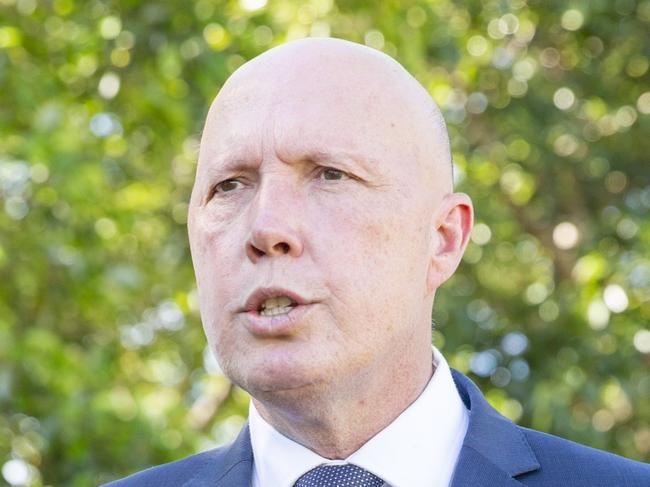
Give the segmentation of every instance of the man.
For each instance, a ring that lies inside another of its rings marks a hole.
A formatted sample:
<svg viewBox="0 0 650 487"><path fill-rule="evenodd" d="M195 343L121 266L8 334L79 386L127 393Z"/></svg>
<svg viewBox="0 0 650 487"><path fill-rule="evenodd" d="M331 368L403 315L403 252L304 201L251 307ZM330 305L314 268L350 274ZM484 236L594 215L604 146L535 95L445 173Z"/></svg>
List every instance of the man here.
<svg viewBox="0 0 650 487"><path fill-rule="evenodd" d="M470 380L450 368L431 342L431 312L436 290L454 273L464 252L472 225L472 205L467 195L453 192L449 141L441 114L425 90L395 60L368 48L340 40L311 38L275 48L244 65L224 84L207 117L189 212L189 233L204 328L210 346L227 376L252 395L249 423L232 445L145 471L113 484L119 486L247 486L262 487L349 486L582 485L650 485L650 467L514 425L493 410Z"/></svg>

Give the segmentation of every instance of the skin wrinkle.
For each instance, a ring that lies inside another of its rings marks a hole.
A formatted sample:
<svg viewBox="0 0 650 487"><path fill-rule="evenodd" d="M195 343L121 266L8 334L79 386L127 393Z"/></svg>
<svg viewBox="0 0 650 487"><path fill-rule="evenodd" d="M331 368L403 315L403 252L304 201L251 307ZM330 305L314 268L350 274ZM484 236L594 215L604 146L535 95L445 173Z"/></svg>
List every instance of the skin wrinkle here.
<svg viewBox="0 0 650 487"><path fill-rule="evenodd" d="M335 39L307 39L277 47L247 63L228 79L209 111L202 137L196 180L190 203L188 227L204 328L210 347L227 375L252 395L260 414L280 432L327 458L345 458L387 425L418 397L431 376L431 309L437 288L453 273L466 246L472 220L471 202L466 195L452 193L449 144L439 111L422 86L392 58L366 47ZM282 336L262 337L251 334L244 316L235 312L254 288L274 285L287 287L315 302L303 322ZM218 181L237 177L242 183L207 200L207 195ZM325 181L318 166L328 166L342 170L351 177ZM237 159L252 167L238 174L219 166Z"/></svg>

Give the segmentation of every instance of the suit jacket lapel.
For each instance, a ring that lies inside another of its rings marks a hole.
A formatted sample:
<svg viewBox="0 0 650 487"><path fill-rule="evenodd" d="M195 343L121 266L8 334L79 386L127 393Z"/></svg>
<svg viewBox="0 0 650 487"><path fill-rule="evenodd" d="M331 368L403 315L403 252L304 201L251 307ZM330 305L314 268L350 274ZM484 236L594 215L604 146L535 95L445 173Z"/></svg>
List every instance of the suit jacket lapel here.
<svg viewBox="0 0 650 487"><path fill-rule="evenodd" d="M250 487L252 479L253 455L248 424L247 423L232 444L215 456L214 461L207 462L205 466L198 471L191 479L184 483L182 487Z"/></svg>
<svg viewBox="0 0 650 487"><path fill-rule="evenodd" d="M523 485L514 478L524 473L538 470L540 466L524 435L516 425L493 409L487 402L475 384L469 379L452 368L452 376L462 399L469 411L469 421L468 428L459 457L452 482L452 487L460 487L477 485L488 486L508 486Z"/></svg>
<svg viewBox="0 0 650 487"><path fill-rule="evenodd" d="M498 467L488 459L469 447L463 446L461 450L459 458L454 474L451 487L457 487L482 486L488 487L507 486L512 487L519 486L523 486L523 484Z"/></svg>

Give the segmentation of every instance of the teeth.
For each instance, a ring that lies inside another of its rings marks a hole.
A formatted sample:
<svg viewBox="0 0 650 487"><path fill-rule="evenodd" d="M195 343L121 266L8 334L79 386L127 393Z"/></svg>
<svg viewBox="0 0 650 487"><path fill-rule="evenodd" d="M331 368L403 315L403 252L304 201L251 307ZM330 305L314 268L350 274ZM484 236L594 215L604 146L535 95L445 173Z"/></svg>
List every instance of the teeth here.
<svg viewBox="0 0 650 487"><path fill-rule="evenodd" d="M267 298L261 305L261 309L265 309L276 307L284 307L289 306L294 303L291 299L286 296L279 296L277 297Z"/></svg>
<svg viewBox="0 0 650 487"><path fill-rule="evenodd" d="M285 296L275 297L266 299L261 305L260 315L264 316L274 316L289 313L293 307L294 301L289 298Z"/></svg>
<svg viewBox="0 0 650 487"><path fill-rule="evenodd" d="M263 309L260 313L260 315L265 316L273 316L285 314L289 313L293 308L294 307L289 306L287 307L277 307L270 309Z"/></svg>

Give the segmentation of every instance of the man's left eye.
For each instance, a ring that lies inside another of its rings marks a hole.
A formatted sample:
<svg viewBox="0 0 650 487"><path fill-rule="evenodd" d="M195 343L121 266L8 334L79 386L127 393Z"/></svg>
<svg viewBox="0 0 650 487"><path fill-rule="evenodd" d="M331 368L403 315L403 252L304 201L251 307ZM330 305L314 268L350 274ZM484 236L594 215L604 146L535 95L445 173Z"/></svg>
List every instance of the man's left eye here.
<svg viewBox="0 0 650 487"><path fill-rule="evenodd" d="M236 179L229 179L219 183L215 185L212 192L215 194L229 193L236 189L237 189L237 185L243 185L240 181Z"/></svg>
<svg viewBox="0 0 650 487"><path fill-rule="evenodd" d="M337 169L331 168L325 168L321 171L321 175L327 180L342 180L348 178L347 174Z"/></svg>

